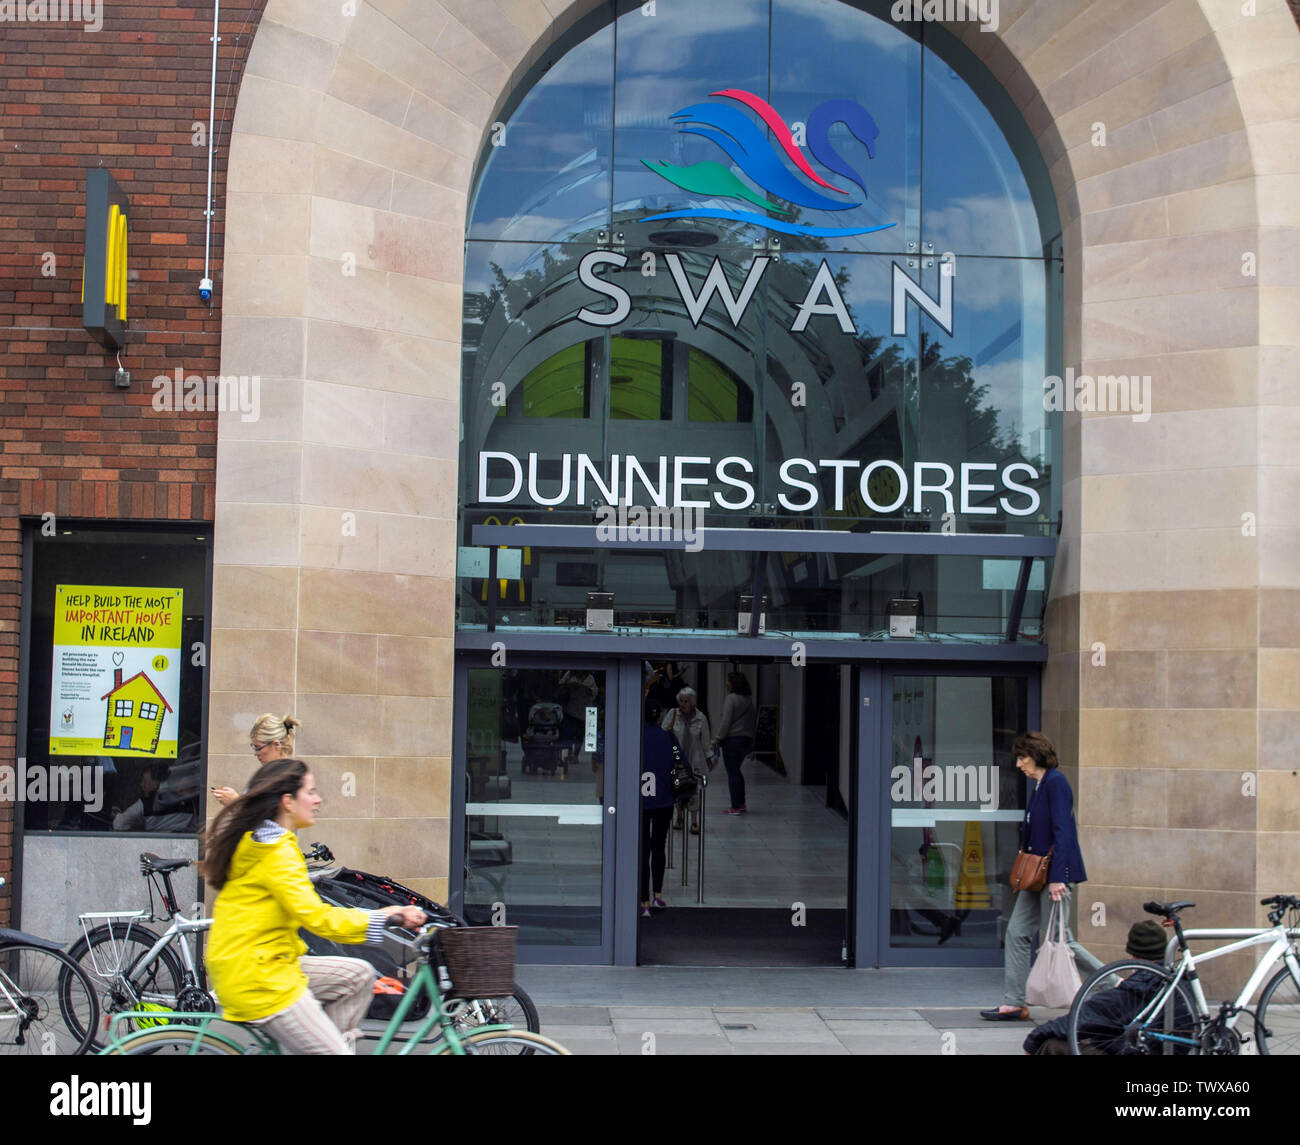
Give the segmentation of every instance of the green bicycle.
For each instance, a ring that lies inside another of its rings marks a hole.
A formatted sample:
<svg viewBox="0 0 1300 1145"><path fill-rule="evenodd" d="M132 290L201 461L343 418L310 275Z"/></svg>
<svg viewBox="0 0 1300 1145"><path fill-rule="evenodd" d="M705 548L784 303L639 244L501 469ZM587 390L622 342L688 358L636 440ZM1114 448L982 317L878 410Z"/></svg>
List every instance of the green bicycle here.
<svg viewBox="0 0 1300 1145"><path fill-rule="evenodd" d="M468 1030L456 1027L462 1011L475 998L510 995L513 990L515 927L441 928L429 925L412 935L394 928L385 932L385 946L404 965L418 960L418 967L373 1053L383 1056L396 1044L399 1057L419 1052L437 1055L499 1054L506 1055L569 1055L565 1048L543 1035L505 1025L476 1026ZM146 1015L132 1011L113 1016L105 1055L162 1054L240 1056L280 1055L281 1051L274 1039L254 1025L226 1021L219 1013L185 1012L173 1020L153 1009ZM132 1030L133 1021L145 1017L156 1025ZM415 1028L408 1032L401 1027L409 1021Z"/></svg>

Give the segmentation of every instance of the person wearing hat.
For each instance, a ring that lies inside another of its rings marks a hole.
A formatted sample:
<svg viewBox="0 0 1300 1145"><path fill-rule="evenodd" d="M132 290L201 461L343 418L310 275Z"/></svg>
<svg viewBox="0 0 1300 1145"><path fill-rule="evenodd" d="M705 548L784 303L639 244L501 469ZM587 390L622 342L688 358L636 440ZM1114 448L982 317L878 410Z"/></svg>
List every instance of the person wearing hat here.
<svg viewBox="0 0 1300 1145"><path fill-rule="evenodd" d="M1089 1030L1088 1042L1081 1042L1081 1053L1097 1055L1119 1054L1126 1052L1119 1039L1125 1027L1155 995L1163 983L1163 977L1137 970L1115 987L1091 997L1080 1017L1080 1026ZM1150 961L1156 968L1163 965L1168 936L1164 928L1154 921L1144 920L1134 924L1129 930L1126 952L1135 958ZM1068 1032L1069 1014L1037 1026L1025 1039L1022 1050L1029 1055L1069 1055ZM1179 1001L1175 1002L1175 1022L1191 1020ZM1185 1052L1185 1047L1178 1047L1176 1052Z"/></svg>

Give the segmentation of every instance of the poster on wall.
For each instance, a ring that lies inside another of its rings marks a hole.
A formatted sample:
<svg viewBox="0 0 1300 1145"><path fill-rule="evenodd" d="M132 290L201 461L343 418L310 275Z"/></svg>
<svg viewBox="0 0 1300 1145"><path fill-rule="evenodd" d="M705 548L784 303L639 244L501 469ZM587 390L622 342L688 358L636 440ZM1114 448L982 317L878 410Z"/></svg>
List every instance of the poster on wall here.
<svg viewBox="0 0 1300 1145"><path fill-rule="evenodd" d="M56 585L49 755L88 755L163 759L177 757L183 592L180 588Z"/></svg>

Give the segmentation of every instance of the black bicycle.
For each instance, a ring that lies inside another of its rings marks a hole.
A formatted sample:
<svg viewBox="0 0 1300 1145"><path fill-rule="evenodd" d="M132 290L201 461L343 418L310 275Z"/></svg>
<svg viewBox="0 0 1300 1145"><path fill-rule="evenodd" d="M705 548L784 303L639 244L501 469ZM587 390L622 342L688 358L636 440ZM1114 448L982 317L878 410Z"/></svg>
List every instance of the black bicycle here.
<svg viewBox="0 0 1300 1145"><path fill-rule="evenodd" d="M17 930L0 927L0 1056L39 1056L79 1054L87 1051L100 1018L94 986L84 972L65 954L57 943Z"/></svg>

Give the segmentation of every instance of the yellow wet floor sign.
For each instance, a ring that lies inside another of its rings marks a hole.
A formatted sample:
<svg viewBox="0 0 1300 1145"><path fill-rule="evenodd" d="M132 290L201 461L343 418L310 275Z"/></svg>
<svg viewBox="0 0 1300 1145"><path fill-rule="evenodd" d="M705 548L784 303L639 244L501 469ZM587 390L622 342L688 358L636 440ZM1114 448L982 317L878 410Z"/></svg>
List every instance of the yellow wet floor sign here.
<svg viewBox="0 0 1300 1145"><path fill-rule="evenodd" d="M985 876L981 825L975 821L966 821L963 841L961 870L956 888L954 905L956 909L991 909L991 900Z"/></svg>

